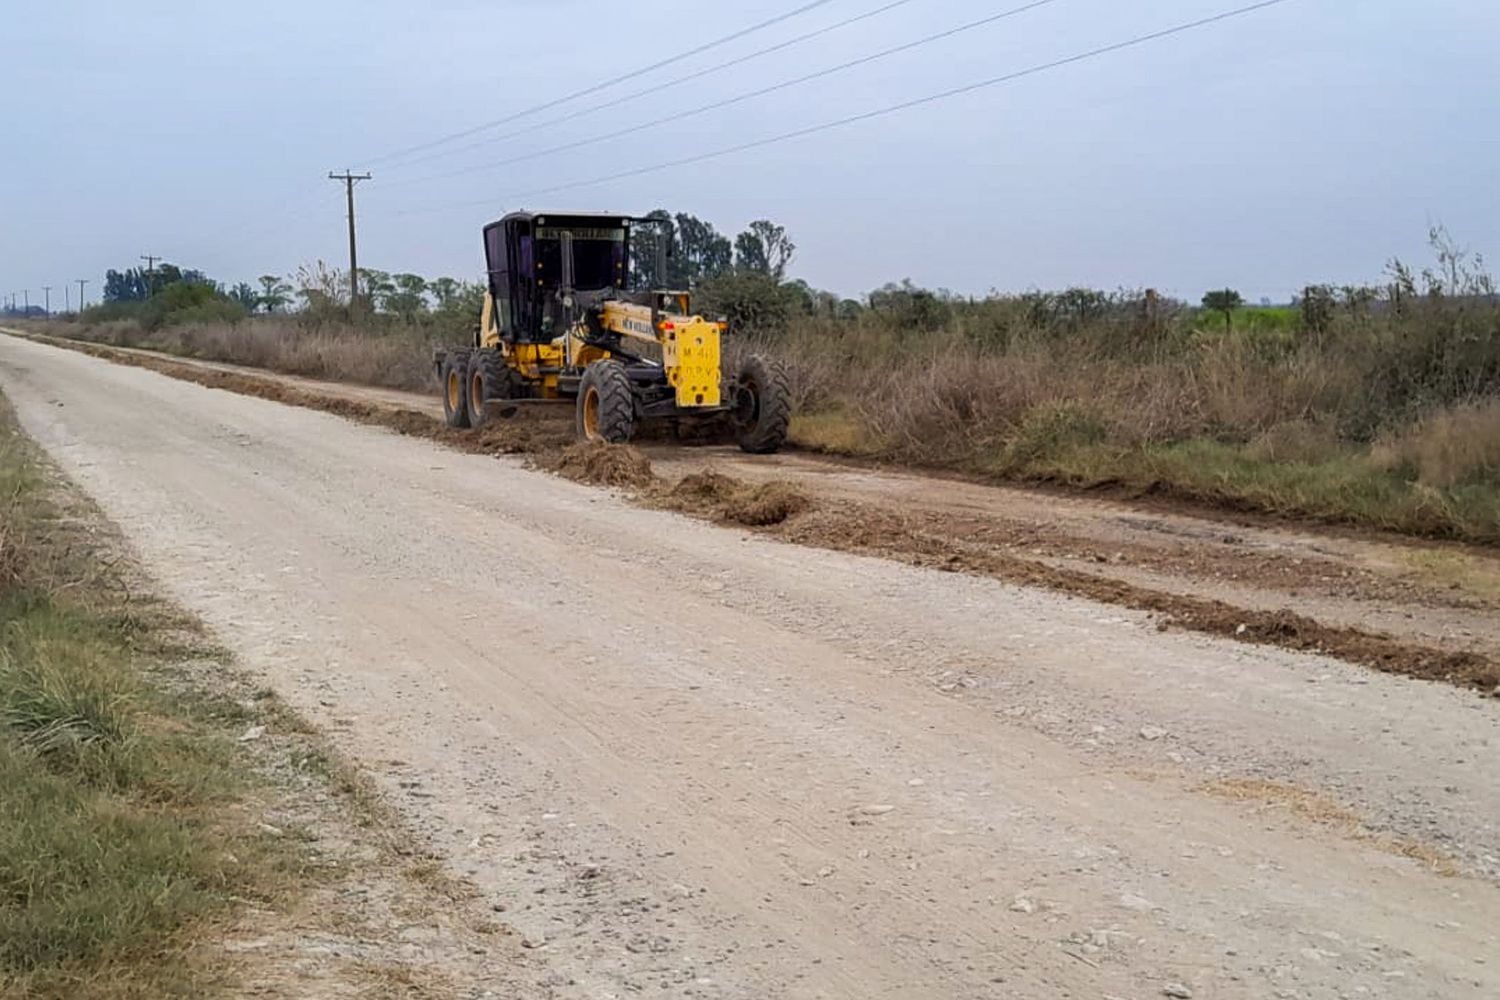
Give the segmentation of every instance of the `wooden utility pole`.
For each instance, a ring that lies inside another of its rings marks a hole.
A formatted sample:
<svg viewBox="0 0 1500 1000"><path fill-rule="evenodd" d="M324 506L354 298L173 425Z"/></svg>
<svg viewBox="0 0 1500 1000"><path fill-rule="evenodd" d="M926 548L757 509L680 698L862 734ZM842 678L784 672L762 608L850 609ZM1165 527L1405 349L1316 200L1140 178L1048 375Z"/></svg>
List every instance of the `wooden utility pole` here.
<svg viewBox="0 0 1500 1000"><path fill-rule="evenodd" d="M81 312L85 305L85 297L84 286L88 283L88 279L76 279L80 289L79 306L79 311Z"/></svg>
<svg viewBox="0 0 1500 1000"><path fill-rule="evenodd" d="M50 317L50 293L52 286L43 286L45 299L44 306L44 315Z"/></svg>
<svg viewBox="0 0 1500 1000"><path fill-rule="evenodd" d="M65 296L65 313L71 313L71 289L69 285L65 284L64 286Z"/></svg>
<svg viewBox="0 0 1500 1000"><path fill-rule="evenodd" d="M150 255L141 255L140 259L147 262L147 279L146 284L147 298L150 298L154 293L154 267L156 262L162 260L161 257Z"/></svg>
<svg viewBox="0 0 1500 1000"><path fill-rule="evenodd" d="M24 310L23 315L29 317L30 313L29 296L29 289L27 290L23 290L24 304Z"/></svg>
<svg viewBox="0 0 1500 1000"><path fill-rule="evenodd" d="M346 185L349 242L350 308L352 313L357 312L359 295L354 187L357 182L371 179L371 175L367 173L356 175L346 170L343 174L329 173L329 179L342 182Z"/></svg>

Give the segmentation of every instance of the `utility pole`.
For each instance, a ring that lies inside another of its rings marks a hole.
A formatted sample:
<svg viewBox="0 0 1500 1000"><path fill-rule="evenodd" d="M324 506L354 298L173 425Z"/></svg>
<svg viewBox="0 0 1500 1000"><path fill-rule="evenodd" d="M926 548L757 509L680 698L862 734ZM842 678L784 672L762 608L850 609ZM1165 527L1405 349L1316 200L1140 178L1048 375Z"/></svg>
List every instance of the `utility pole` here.
<svg viewBox="0 0 1500 1000"><path fill-rule="evenodd" d="M351 313L358 312L358 277L354 187L359 181L370 180L372 176L368 173L356 175L346 170L344 174L329 173L329 179L343 182L346 187L348 214L350 270L350 303Z"/></svg>
<svg viewBox="0 0 1500 1000"><path fill-rule="evenodd" d="M44 315L50 318L51 314L50 309L50 292L53 286L43 286L45 298L44 311Z"/></svg>
<svg viewBox="0 0 1500 1000"><path fill-rule="evenodd" d="M30 314L29 297L29 289L27 290L23 290L24 304L24 310L23 315L29 318Z"/></svg>
<svg viewBox="0 0 1500 1000"><path fill-rule="evenodd" d="M64 284L65 300L65 313L71 313L71 286Z"/></svg>
<svg viewBox="0 0 1500 1000"><path fill-rule="evenodd" d="M80 289L79 304L79 310L81 313L85 305L85 297L84 286L88 283L88 279L76 279Z"/></svg>
<svg viewBox="0 0 1500 1000"><path fill-rule="evenodd" d="M147 298L150 298L154 293L154 267L156 262L163 258L151 255L141 255L140 259L147 262Z"/></svg>

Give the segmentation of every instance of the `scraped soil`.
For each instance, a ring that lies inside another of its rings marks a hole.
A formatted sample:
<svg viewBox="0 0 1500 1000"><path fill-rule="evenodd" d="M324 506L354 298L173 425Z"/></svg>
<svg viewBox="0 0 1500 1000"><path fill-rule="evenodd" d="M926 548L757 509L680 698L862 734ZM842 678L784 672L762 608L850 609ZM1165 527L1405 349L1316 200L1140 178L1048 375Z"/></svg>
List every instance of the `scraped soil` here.
<svg viewBox="0 0 1500 1000"><path fill-rule="evenodd" d="M1415 575L1383 572L1348 558L1335 540L1359 536L1346 532L1330 534L1310 546L1270 548L1245 538L1260 529L1252 524L1185 525L1156 510L1116 515L1134 533L1102 532L1097 522L1081 530L1066 519L995 521L962 506L909 505L872 491L827 488L840 472L859 480L861 473L837 462L822 462L817 474L795 482L777 478L748 482L715 468L723 464L740 471L756 460L700 447L650 451L661 465L703 467L670 479L657 474L647 453L633 447L575 443L568 420L528 419L496 422L478 431L452 429L433 416L431 405L406 407L345 387L79 342L35 338L123 364L137 366L206 386L339 415L472 453L525 456L536 467L580 482L628 490L640 503L762 532L794 544L879 556L940 570L981 575L1157 614L1159 629L1183 629L1250 643L1325 654L1393 674L1447 683L1500 697L1500 664L1488 639L1500 634L1500 590L1488 592L1500 578L1500 560L1475 548L1383 539L1375 545L1407 545L1416 554L1460 551L1458 558L1477 562L1478 586L1428 582ZM1307 591L1362 602L1395 602L1459 613L1479 629L1448 642L1317 617L1292 610L1201 596L1227 580L1301 601ZM788 458L760 462L753 474L777 474ZM937 488L961 496L975 487L936 480ZM1151 585L1162 575L1172 576L1182 589ZM1042 496L1047 510L1061 513L1068 504Z"/></svg>

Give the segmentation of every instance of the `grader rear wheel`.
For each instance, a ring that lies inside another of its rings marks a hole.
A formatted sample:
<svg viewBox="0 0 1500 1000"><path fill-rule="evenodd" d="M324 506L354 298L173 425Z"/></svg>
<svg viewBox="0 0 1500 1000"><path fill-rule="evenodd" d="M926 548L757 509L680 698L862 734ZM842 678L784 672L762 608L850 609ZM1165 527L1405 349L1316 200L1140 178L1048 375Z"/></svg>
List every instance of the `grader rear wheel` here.
<svg viewBox="0 0 1500 1000"><path fill-rule="evenodd" d="M468 380L469 351L455 351L448 354L442 364L441 373L445 419L447 426L454 428L465 428L471 426L468 404Z"/></svg>
<svg viewBox="0 0 1500 1000"><path fill-rule="evenodd" d="M493 349L480 349L473 354L467 365L467 405L469 425L475 428L485 427L491 418L485 407L485 402L515 398L518 388L515 374L498 351Z"/></svg>

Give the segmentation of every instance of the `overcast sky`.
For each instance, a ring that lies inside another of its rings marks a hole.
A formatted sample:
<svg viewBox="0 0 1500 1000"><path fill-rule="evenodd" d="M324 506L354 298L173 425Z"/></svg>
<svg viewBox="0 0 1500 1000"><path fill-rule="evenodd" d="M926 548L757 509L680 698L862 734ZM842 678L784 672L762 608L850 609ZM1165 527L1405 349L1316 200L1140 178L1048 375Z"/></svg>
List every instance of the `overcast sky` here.
<svg viewBox="0 0 1500 1000"><path fill-rule="evenodd" d="M849 295L901 278L969 293L1071 285L1150 286L1194 299L1210 286L1281 298L1307 282L1375 279L1391 255L1425 261L1428 224L1444 222L1460 241L1500 255L1500 3L1489 0L1297 0L1227 22L914 109L699 163L546 194L532 192L716 150L1010 73L1234 7L1247 0L1063 0L761 98L611 140L450 178L433 176L546 150L790 79L1020 6L1025 0L912 0L869 19L719 71L719 64L883 6L891 0L833 0L709 52L428 153L446 154L422 163L382 155L515 114L808 4L809 0L611 0L261 0L257 4L147 0L25 0L10 5L1 43L0 293L61 285L135 264L147 252L231 282L317 260L346 263L342 195L327 171L368 166L376 179L359 187L362 265L475 279L481 274L480 225L516 207L644 212L659 206L704 217L729 235L760 216L785 224L798 246L794 274ZM519 136L513 132L688 73L690 82Z"/></svg>

